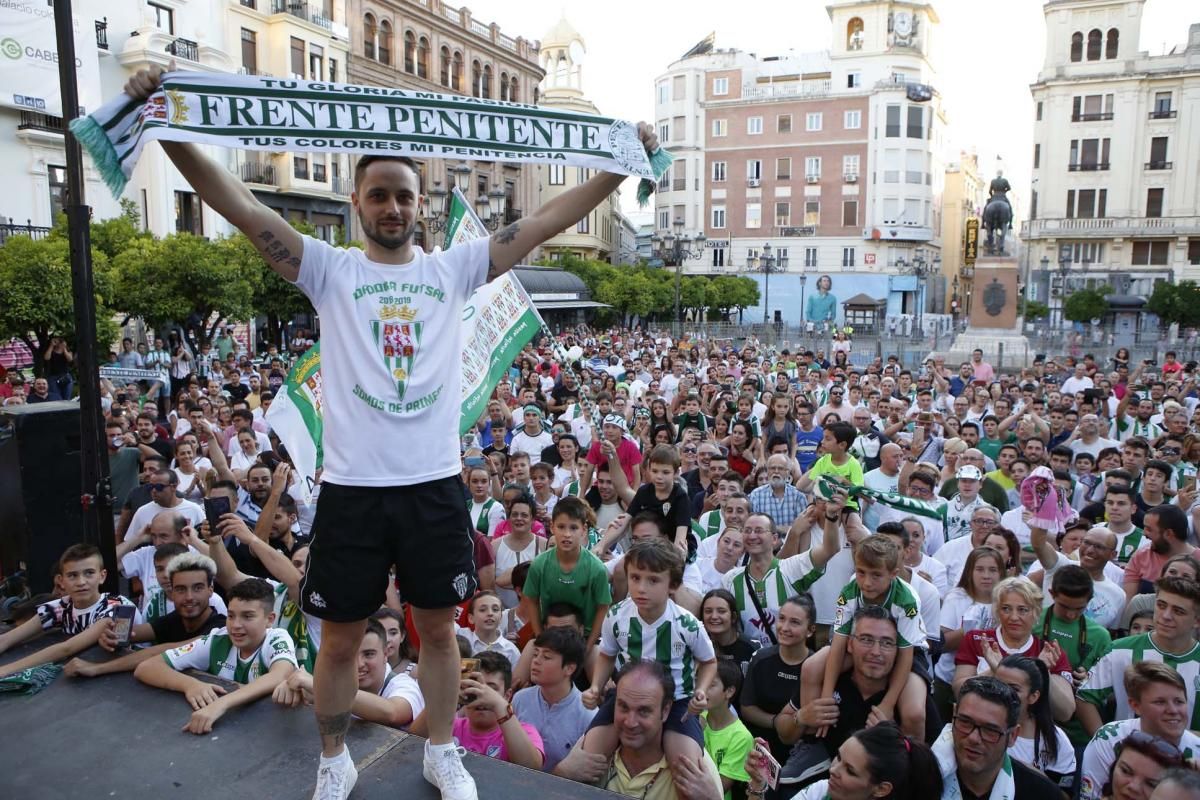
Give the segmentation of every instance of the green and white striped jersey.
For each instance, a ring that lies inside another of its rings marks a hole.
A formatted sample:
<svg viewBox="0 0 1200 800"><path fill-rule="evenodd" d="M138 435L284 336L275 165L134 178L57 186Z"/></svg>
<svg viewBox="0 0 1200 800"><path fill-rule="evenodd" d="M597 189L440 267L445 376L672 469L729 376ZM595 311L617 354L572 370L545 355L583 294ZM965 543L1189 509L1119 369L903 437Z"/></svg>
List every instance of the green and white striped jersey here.
<svg viewBox="0 0 1200 800"><path fill-rule="evenodd" d="M748 567L737 567L724 575L723 586L735 596L738 610L742 617L746 634L765 644L771 644L763 622L759 617L748 591L755 591L767 617L767 622L773 631L777 614L784 601L788 598L808 591L824 574L824 567L816 569L809 551L781 560L775 559L760 582L747 574Z"/></svg>
<svg viewBox="0 0 1200 800"><path fill-rule="evenodd" d="M1149 546L1150 542L1144 535L1143 529L1135 526L1131 531L1125 534L1116 534L1118 539L1116 560L1120 566L1124 567L1138 550Z"/></svg>
<svg viewBox="0 0 1200 800"><path fill-rule="evenodd" d="M1133 718L1124 684L1124 675L1127 668L1133 664L1145 661L1163 663L1177 670L1185 683L1190 714L1188 728L1200 731L1200 708L1196 703L1200 680L1200 643L1195 643L1187 653L1181 654L1166 653L1155 646L1151 632L1119 639L1113 642L1112 649L1093 666L1086 681L1078 692L1079 698L1103 709L1110 699L1115 700L1116 708L1115 719Z"/></svg>
<svg viewBox="0 0 1200 800"><path fill-rule="evenodd" d="M246 659L242 659L228 634L227 629L223 627L214 630L199 639L162 653L164 660L175 670L197 669L220 678L242 684L247 684L267 673L273 664L281 660L296 666L297 662L291 638L286 631L279 628L269 628L259 649Z"/></svg>
<svg viewBox="0 0 1200 800"><path fill-rule="evenodd" d="M700 663L716 660L715 650L709 637L698 619L689 612L668 599L663 614L651 623L642 619L635 604L627 598L610 608L604 621L599 642L601 652L616 659L617 670L632 661L645 660L657 661L669 670L675 682L675 700L690 698L696 689L695 683L697 668Z"/></svg>
<svg viewBox="0 0 1200 800"><path fill-rule="evenodd" d="M276 617L275 627L286 631L294 645L295 655L299 664L311 673L315 667L315 661L320 642L321 620L304 613L296 603L289 597L287 585L278 581L266 579L274 590L274 610Z"/></svg>
<svg viewBox="0 0 1200 800"><path fill-rule="evenodd" d="M887 596L879 605L888 610L897 627L898 645L902 648L926 646L927 635L921 614L919 598L899 577L892 579ZM869 604L864 601L859 585L852 579L841 591L837 599L833 628L837 634L851 635L854 615L859 608Z"/></svg>

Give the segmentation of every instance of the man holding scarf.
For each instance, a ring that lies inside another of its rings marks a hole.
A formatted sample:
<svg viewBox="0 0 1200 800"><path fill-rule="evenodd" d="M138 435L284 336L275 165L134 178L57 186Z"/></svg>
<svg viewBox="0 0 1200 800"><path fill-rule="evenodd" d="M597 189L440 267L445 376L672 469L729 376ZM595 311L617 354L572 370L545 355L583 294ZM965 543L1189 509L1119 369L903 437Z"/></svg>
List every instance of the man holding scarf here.
<svg viewBox="0 0 1200 800"><path fill-rule="evenodd" d="M356 659L367 618L383 604L389 572L394 566L400 591L409 604L422 645L419 676L429 727L422 772L446 800L474 800L479 796L450 733L459 687L459 656L453 623L458 604L478 589L469 520L459 484L458 421L461 392L459 371L444 367L459 361L462 348L461 311L472 290L508 271L533 248L578 221L619 187L625 176L604 172L493 235L430 255L411 245L423 194L416 164L408 158L367 156L358 160L352 202L367 241L366 251L337 249L296 231L280 215L257 200L236 177L193 144L162 141L163 149L200 198L246 235L273 270L305 292L323 319L324 471L307 574L301 588L303 608L323 619L323 639L314 673L315 707L323 748L314 800L344 800L358 776L344 742L357 689ZM124 88L134 101L144 101L160 87L161 69L137 71ZM649 153L658 148L652 127L638 125L638 138Z"/></svg>

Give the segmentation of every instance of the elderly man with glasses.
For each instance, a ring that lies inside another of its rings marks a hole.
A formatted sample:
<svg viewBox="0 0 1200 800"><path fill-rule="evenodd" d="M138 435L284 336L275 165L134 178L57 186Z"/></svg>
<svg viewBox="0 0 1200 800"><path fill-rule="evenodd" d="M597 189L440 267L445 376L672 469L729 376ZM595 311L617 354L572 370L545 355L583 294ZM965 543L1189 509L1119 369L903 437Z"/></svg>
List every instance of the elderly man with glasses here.
<svg viewBox="0 0 1200 800"><path fill-rule="evenodd" d="M974 510L970 519L970 530L969 534L942 544L932 555L935 559L943 564L947 570L947 585L953 586L957 585L968 557L972 550L983 545L988 535L999 528L1000 513L990 506L980 506Z"/></svg>

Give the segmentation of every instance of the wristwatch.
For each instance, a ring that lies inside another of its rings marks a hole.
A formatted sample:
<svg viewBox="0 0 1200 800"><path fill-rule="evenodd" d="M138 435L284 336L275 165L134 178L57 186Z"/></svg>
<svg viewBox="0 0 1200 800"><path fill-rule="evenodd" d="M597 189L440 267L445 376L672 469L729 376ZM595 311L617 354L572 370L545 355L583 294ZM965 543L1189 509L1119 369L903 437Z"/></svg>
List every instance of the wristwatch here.
<svg viewBox="0 0 1200 800"><path fill-rule="evenodd" d="M503 717L498 718L497 723L498 726L502 726L506 722L514 717L514 711L510 702L507 706L506 713Z"/></svg>

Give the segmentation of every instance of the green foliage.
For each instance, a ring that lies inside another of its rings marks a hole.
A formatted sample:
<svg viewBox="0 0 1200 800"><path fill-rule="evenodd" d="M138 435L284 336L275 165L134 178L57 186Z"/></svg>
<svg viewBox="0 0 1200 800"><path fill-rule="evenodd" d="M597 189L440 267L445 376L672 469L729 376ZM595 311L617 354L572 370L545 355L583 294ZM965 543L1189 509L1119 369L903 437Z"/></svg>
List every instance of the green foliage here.
<svg viewBox="0 0 1200 800"><path fill-rule="evenodd" d="M1109 308L1106 295L1112 291L1112 287L1105 286L1098 290L1092 289L1076 290L1067 296L1064 306L1064 315L1069 320L1079 322L1089 322L1094 319L1103 317Z"/></svg>
<svg viewBox="0 0 1200 800"><path fill-rule="evenodd" d="M1165 326L1174 323L1188 327L1200 325L1200 286L1194 281L1186 280L1178 283L1163 281L1156 284L1153 292L1147 303L1147 310L1156 314Z"/></svg>
<svg viewBox="0 0 1200 800"><path fill-rule="evenodd" d="M34 241L26 236L11 236L0 249L0 329L0 340L16 337L24 341L34 353L40 353L49 343L51 336L62 335L72 346L76 339L69 245L65 236L53 233L44 239ZM117 339L118 330L112 319L111 297L112 291L108 257L95 247L92 254L94 276L97 328L95 332L99 349L107 348ZM41 359L35 359L35 369L41 370Z"/></svg>
<svg viewBox="0 0 1200 800"><path fill-rule="evenodd" d="M141 239L133 241L113 262L114 284L122 311L143 318L151 327L160 328L175 322L182 327L194 349L200 341L210 339L223 319L243 320L253 316L253 298L257 276L247 271L245 263L238 258L240 252L228 239L215 242L186 233L177 233L162 239Z"/></svg>
<svg viewBox="0 0 1200 800"><path fill-rule="evenodd" d="M542 265L560 267L580 277L596 300L610 305L624 317L635 316L662 321L674 319L676 275L673 267L653 268L643 261L633 266L613 266L603 262L581 259L567 254L559 262L542 261ZM759 296L757 283L746 277L721 276L713 279L702 276L682 276L679 283L681 311L706 318L713 316L725 317L739 309L757 304Z"/></svg>
<svg viewBox="0 0 1200 800"><path fill-rule="evenodd" d="M137 240L153 238L150 233L139 230L140 219L136 204L127 198L120 200L122 211L119 216L97 222L92 222L90 232L92 246L106 255L110 262Z"/></svg>
<svg viewBox="0 0 1200 800"><path fill-rule="evenodd" d="M1050 313L1050 309L1048 305L1040 302L1026 299L1021 300L1020 314L1028 321L1032 321L1047 318Z"/></svg>

